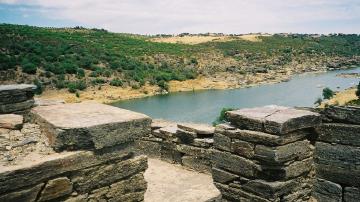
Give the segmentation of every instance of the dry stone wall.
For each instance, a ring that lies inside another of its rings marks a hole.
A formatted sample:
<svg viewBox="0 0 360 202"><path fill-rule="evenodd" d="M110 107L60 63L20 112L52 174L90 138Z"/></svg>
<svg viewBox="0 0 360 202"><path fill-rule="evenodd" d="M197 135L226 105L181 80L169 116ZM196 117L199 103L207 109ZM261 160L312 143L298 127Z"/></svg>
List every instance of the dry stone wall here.
<svg viewBox="0 0 360 202"><path fill-rule="evenodd" d="M29 116L32 123L26 122L21 115L9 114L0 115L0 146L1 150L0 173L0 200L5 202L22 201L26 202L43 201L91 202L100 201L143 201L147 185L143 175L147 167L147 156L134 154L134 140L150 133L150 127L151 119L145 115L105 105L92 103L66 104L57 103L53 105L47 102L46 106L39 106L31 109ZM4 87L0 88L0 102L25 102L30 99L33 104L33 87L18 86ZM29 111L31 106L15 109L16 113L22 110ZM2 112L9 112L8 104L1 106Z"/></svg>
<svg viewBox="0 0 360 202"><path fill-rule="evenodd" d="M0 114L17 113L23 114L29 111L33 106L35 102L33 98L34 94L34 90L36 89L36 86L32 85L23 84L19 85L0 85Z"/></svg>
<svg viewBox="0 0 360 202"><path fill-rule="evenodd" d="M356 107L331 107L326 109L322 112L324 121L325 122L316 128L318 135L318 140L316 143L315 161L316 169L316 183L315 181L313 196L320 202L351 202L360 201L360 108Z"/></svg>
<svg viewBox="0 0 360 202"><path fill-rule="evenodd" d="M137 143L137 150L139 153L147 155L151 157L158 158L171 163L176 163L197 171L210 173L211 169L211 161L210 159L213 146L213 141L214 127L205 124L183 123L177 123L161 120L154 120L151 126L152 130L150 135L142 138Z"/></svg>
<svg viewBox="0 0 360 202"><path fill-rule="evenodd" d="M311 134L310 128L317 125L320 121L320 117L317 113L276 106L268 106L266 107L240 110L228 112L227 116L230 121L230 124L221 124L216 127L214 138L214 145L212 174L215 186L219 189L222 194L222 200L227 201L306 201L310 198L314 176L313 152L314 148L312 144L307 140L307 136Z"/></svg>

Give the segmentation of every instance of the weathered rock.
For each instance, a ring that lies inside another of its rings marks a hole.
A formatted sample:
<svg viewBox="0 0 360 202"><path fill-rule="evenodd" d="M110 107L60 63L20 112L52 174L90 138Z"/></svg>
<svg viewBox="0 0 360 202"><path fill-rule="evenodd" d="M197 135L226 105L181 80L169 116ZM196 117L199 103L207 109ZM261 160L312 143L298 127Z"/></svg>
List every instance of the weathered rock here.
<svg viewBox="0 0 360 202"><path fill-rule="evenodd" d="M161 145L161 159L168 162L172 163L176 163L181 164L182 159L181 159L183 155L177 149L175 144L167 142L163 142Z"/></svg>
<svg viewBox="0 0 360 202"><path fill-rule="evenodd" d="M310 198L312 190L311 188L304 188L302 189L294 191L296 192L291 192L291 193L283 197L281 201L285 202L289 202L300 201L307 202L311 201Z"/></svg>
<svg viewBox="0 0 360 202"><path fill-rule="evenodd" d="M217 188L219 189L222 194L222 198L226 200L231 201L258 202L270 202L270 200L268 200L244 191L239 188L229 187L231 186L221 184L219 183L214 183Z"/></svg>
<svg viewBox="0 0 360 202"><path fill-rule="evenodd" d="M55 150L76 149L83 149L94 148L99 149L133 141L150 133L150 127L151 119L145 115L106 105L93 103L78 103L76 104L67 104L35 107L31 111L32 115L37 123L41 125L49 139L50 143Z"/></svg>
<svg viewBox="0 0 360 202"><path fill-rule="evenodd" d="M12 104L16 103L23 102L30 99L34 96L34 92L36 88L36 86L34 85L20 84L16 85L0 85L0 105L8 104Z"/></svg>
<svg viewBox="0 0 360 202"><path fill-rule="evenodd" d="M255 153L254 151L255 147L254 144L236 139L232 141L231 146L231 152L232 152L238 155L243 156L247 158L251 158L253 157Z"/></svg>
<svg viewBox="0 0 360 202"><path fill-rule="evenodd" d="M295 178L310 172L314 167L313 158L309 158L301 161L296 161L286 166L265 165L261 165L261 167L257 173L257 177L261 178L259 179L264 179L269 181L286 180Z"/></svg>
<svg viewBox="0 0 360 202"><path fill-rule="evenodd" d="M226 152L223 152L215 150L214 149L212 156L212 162L213 166L219 168L224 169L226 170L245 177L255 177L257 173L258 172L256 171L260 169L258 165L251 161L242 157Z"/></svg>
<svg viewBox="0 0 360 202"><path fill-rule="evenodd" d="M106 165L102 165L80 170L73 173L71 179L74 185L74 189L80 193L85 193L98 188L109 185L115 182L138 173L143 172L147 169L147 156L139 156L128 160L122 161Z"/></svg>
<svg viewBox="0 0 360 202"><path fill-rule="evenodd" d="M325 123L320 125L320 126L316 128L317 133L319 134L318 139L320 141L331 143L346 144L344 145L360 146L360 125L356 125L337 123Z"/></svg>
<svg viewBox="0 0 360 202"><path fill-rule="evenodd" d="M71 171L83 169L105 163L111 161L115 161L120 159L129 158L131 153L129 153L130 147L118 148L118 150L104 152L95 154L91 151L83 151L69 152L57 153L41 157L37 156L26 156L27 161L21 162L14 166L0 167L0 193L8 193L13 190L16 190L22 187L29 186L43 182L47 179Z"/></svg>
<svg viewBox="0 0 360 202"><path fill-rule="evenodd" d="M27 100L22 102L8 104L4 104L0 105L0 114L15 113L22 111L25 111L33 107L34 103L34 101L33 99L29 99L31 100Z"/></svg>
<svg viewBox="0 0 360 202"><path fill-rule="evenodd" d="M165 127L170 127L174 126L173 127L177 126L177 123L171 121L160 119L153 119L151 125L151 129L154 130L159 129Z"/></svg>
<svg viewBox="0 0 360 202"><path fill-rule="evenodd" d="M227 137L241 140L257 144L260 144L272 146L284 145L293 142L304 139L306 137L311 134L311 130L300 130L292 132L289 133L281 136L275 135L270 134L262 132L246 130L235 129L231 130L224 130L223 128L217 127L216 130L217 132L214 134L219 134L227 136ZM215 140L214 139L215 144L217 144Z"/></svg>
<svg viewBox="0 0 360 202"><path fill-rule="evenodd" d="M336 121L343 122L347 123L360 124L360 109L359 107L351 106L341 107L343 106L330 106L330 107L323 109L325 110L321 113L323 114L329 118L334 120Z"/></svg>
<svg viewBox="0 0 360 202"><path fill-rule="evenodd" d="M62 177L51 180L49 180L42 191L40 195L39 201L46 201L54 199L70 194L72 191L72 184L68 178L66 177Z"/></svg>
<svg viewBox="0 0 360 202"><path fill-rule="evenodd" d="M218 149L219 150L227 151L231 151L231 138L228 137L219 133L215 133L214 136L214 148Z"/></svg>
<svg viewBox="0 0 360 202"><path fill-rule="evenodd" d="M199 135L209 135L214 134L214 131L216 129L212 126L204 124L186 123L179 123L178 126L178 128L189 132L193 132Z"/></svg>
<svg viewBox="0 0 360 202"><path fill-rule="evenodd" d="M338 184L322 179L318 178L315 182L312 195L318 202L341 202L342 200L342 187Z"/></svg>
<svg viewBox="0 0 360 202"><path fill-rule="evenodd" d="M207 149L196 147L185 145L177 145L177 147L176 147L179 152L184 153L188 155L199 157L206 158L210 158L211 151L208 149Z"/></svg>
<svg viewBox="0 0 360 202"><path fill-rule="evenodd" d="M48 106L52 105L65 104L65 101L63 100L47 99L37 98L33 99L35 100L35 102L34 106Z"/></svg>
<svg viewBox="0 0 360 202"><path fill-rule="evenodd" d="M274 134L282 135L296 130L313 127L317 125L321 122L320 115L312 112L290 108L272 105L258 108L246 109L239 109L241 110L227 112L228 119L234 124L241 128L259 131L262 131Z"/></svg>
<svg viewBox="0 0 360 202"><path fill-rule="evenodd" d="M193 156L183 156L182 159L182 163L183 165L192 169L196 171L203 172L210 172L211 170L211 163L209 159Z"/></svg>
<svg viewBox="0 0 360 202"><path fill-rule="evenodd" d="M239 178L240 177L236 175L220 169L213 167L212 170L212 177L214 181L219 183L226 184L235 180Z"/></svg>
<svg viewBox="0 0 360 202"><path fill-rule="evenodd" d="M175 135L180 141L181 143L186 144L191 144L193 143L195 138L196 138L196 133L192 132L185 131L180 129L177 129L177 131Z"/></svg>
<svg viewBox="0 0 360 202"><path fill-rule="evenodd" d="M270 147L262 145L257 145L255 148L255 158L269 163L273 163L280 164L288 161L297 160L301 160L306 158L312 156L314 148L313 147L310 143L309 141L305 140L304 141L300 141L281 146L275 147Z"/></svg>
<svg viewBox="0 0 360 202"><path fill-rule="evenodd" d="M22 115L10 114L2 114L4 115L0 115L0 128L13 129L21 129L23 124L23 117Z"/></svg>
<svg viewBox="0 0 360 202"><path fill-rule="evenodd" d="M166 140L172 141L176 136L177 131L177 127L175 126L167 126L169 127L160 128L159 131L160 133L157 134L157 136Z"/></svg>
<svg viewBox="0 0 360 202"><path fill-rule="evenodd" d="M88 194L83 194L85 195L82 195L71 197L64 201L65 202L88 202L88 198L87 200Z"/></svg>
<svg viewBox="0 0 360 202"><path fill-rule="evenodd" d="M15 202L19 201L24 202L35 202L38 194L44 185L43 183L42 183L29 188L18 191L16 191L9 193L5 193L5 194L0 196L0 201L5 202Z"/></svg>
<svg viewBox="0 0 360 202"><path fill-rule="evenodd" d="M109 190L107 194L106 193L107 198L110 198L109 202L110 201L143 201L144 199L144 192L146 191L147 185L142 172L140 174L133 176L126 180L120 181L111 185ZM141 192L141 194L136 194L134 193L139 193L137 192Z"/></svg>
<svg viewBox="0 0 360 202"><path fill-rule="evenodd" d="M212 146L214 142L214 139L212 138L195 138L193 142L192 141L192 145L199 147L208 148Z"/></svg>
<svg viewBox="0 0 360 202"><path fill-rule="evenodd" d="M269 182L262 180L252 180L247 183L241 186L244 190L249 191L258 196L260 196L267 199L275 199L287 193L291 193L294 188L294 187L299 186L299 183L295 180L283 181Z"/></svg>
<svg viewBox="0 0 360 202"><path fill-rule="evenodd" d="M137 140L135 143L136 153L146 155L150 157L160 158L161 156L161 144L162 143L149 141Z"/></svg>
<svg viewBox="0 0 360 202"><path fill-rule="evenodd" d="M317 142L315 146L316 147L315 154L315 159L317 175L321 178L340 184L352 186L359 186L360 178L360 168L359 164L360 160L360 147L355 147L343 145L334 145L326 143Z"/></svg>
<svg viewBox="0 0 360 202"><path fill-rule="evenodd" d="M360 190L359 188L351 187L345 187L344 196L344 202L356 202L360 201Z"/></svg>

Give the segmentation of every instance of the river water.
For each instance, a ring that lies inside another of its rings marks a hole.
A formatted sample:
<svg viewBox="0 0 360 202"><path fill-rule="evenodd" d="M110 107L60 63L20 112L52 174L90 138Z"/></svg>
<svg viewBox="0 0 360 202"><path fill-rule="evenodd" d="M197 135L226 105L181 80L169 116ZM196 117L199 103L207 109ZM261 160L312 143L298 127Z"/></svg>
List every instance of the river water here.
<svg viewBox="0 0 360 202"><path fill-rule="evenodd" d="M113 104L115 106L146 114L153 118L159 118L176 121L206 123L210 123L214 121L223 107L241 108L261 106L273 104L285 106L295 106L312 107L317 98L321 97L323 88L328 87L336 91L345 89L355 85L360 81L356 78L344 78L335 75L342 73L360 73L360 67L353 69L332 71L323 73L309 73L293 76L291 81L274 84L269 84L248 88L225 90L207 90L191 92L185 92L173 93L166 95L161 95L138 99L117 102Z"/></svg>

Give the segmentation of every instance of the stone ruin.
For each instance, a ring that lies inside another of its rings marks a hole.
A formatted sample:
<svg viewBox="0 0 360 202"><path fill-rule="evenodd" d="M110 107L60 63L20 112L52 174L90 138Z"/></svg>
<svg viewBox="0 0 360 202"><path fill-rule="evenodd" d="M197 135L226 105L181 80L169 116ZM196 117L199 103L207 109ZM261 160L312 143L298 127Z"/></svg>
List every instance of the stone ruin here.
<svg viewBox="0 0 360 202"><path fill-rule="evenodd" d="M0 158L0 201L143 201L147 185L143 175L147 167L147 156L182 165L187 168L212 175L214 184L221 192L221 196L213 201L258 201L263 202L292 201L347 202L360 201L360 107L331 107L317 113L304 110L275 106L236 110L227 113L228 122L214 127L202 124L184 123L177 123L161 120L153 120L145 115L105 105L93 103L64 104L61 102L41 101L34 107L33 91L35 87L31 85L0 86Z"/></svg>

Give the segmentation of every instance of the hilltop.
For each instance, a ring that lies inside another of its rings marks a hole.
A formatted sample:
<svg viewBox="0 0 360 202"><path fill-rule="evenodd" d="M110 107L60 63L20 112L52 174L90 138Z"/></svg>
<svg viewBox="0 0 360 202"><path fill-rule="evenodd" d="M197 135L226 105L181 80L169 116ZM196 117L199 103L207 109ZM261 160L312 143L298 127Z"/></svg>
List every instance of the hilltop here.
<svg viewBox="0 0 360 202"><path fill-rule="evenodd" d="M159 35L155 36L147 36L131 34L112 33L102 29L86 29L81 27L69 28L46 28L18 25L0 24L0 83L34 83L43 89L45 97L55 97L59 96L69 101L76 101L80 99L95 99L107 102L119 99L126 99L176 91L218 88L216 89L234 88L272 82L277 82L288 79L292 74L313 71L323 71L342 68L346 68L360 64L360 36L338 34L324 35L277 34L271 35L265 34L240 35L206 34L191 35L186 33L176 36Z"/></svg>

